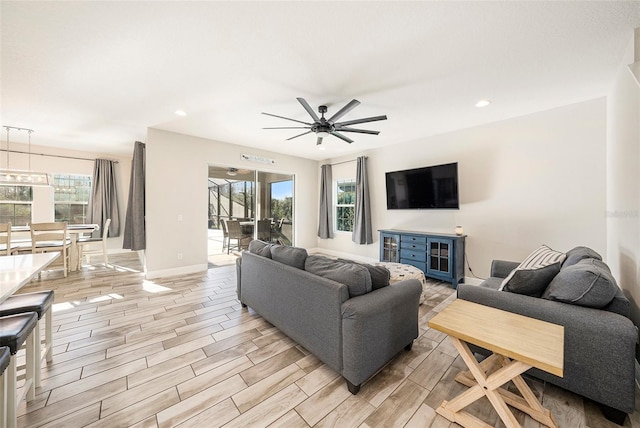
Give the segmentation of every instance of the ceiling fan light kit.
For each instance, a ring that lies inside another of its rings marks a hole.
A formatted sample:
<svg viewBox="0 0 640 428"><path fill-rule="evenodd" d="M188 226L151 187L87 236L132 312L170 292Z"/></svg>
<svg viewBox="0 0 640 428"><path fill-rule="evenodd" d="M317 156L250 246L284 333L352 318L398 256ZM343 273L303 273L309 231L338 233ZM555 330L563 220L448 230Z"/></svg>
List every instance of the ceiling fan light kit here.
<svg viewBox="0 0 640 428"><path fill-rule="evenodd" d="M350 125L365 123L387 119L386 115L375 116L371 117L340 122L337 121L361 103L358 100L354 99L347 104L327 120L324 116L328 109L326 105L319 106L318 111L321 115L319 118L304 98L297 98L297 99L314 121L311 123L264 112L262 114L299 123L306 126L286 127L270 127L262 129L306 129L309 130L289 138L287 140L291 140L310 133L314 132L317 137L316 145L321 146L323 139L331 135L351 144L354 140L342 134L345 132L378 135L380 131L375 131L356 128L351 128Z"/></svg>

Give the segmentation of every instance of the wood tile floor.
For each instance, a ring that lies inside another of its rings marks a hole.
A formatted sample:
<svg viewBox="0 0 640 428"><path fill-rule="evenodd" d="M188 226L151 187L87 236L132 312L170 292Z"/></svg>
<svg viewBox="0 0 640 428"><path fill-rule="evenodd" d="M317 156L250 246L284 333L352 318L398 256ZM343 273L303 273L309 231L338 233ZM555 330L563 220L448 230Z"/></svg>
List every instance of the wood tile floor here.
<svg viewBox="0 0 640 428"><path fill-rule="evenodd" d="M155 280L144 280L136 255L115 255L110 258L116 269L87 266L63 279L60 271L49 271L22 290L54 289L56 293L54 308L54 361L43 369L42 387L36 390L36 400L20 406L18 424L22 427L219 427L271 426L276 427L456 427L433 411L443 399L450 399L465 388L452 379L465 366L445 335L427 328L427 320L456 297L446 284L431 284L429 300L420 308L420 336L410 352L401 353L354 396L348 392L344 381L334 372L251 310L241 308L235 294L235 267L223 266L203 273ZM615 427L602 417L596 406L578 396L536 381L528 380L545 405L552 411L561 427ZM471 412L496 427L503 426L488 402L478 401L471 406ZM536 422L520 413L516 416L526 428L540 427ZM627 427L640 427L640 415L637 411L625 422Z"/></svg>

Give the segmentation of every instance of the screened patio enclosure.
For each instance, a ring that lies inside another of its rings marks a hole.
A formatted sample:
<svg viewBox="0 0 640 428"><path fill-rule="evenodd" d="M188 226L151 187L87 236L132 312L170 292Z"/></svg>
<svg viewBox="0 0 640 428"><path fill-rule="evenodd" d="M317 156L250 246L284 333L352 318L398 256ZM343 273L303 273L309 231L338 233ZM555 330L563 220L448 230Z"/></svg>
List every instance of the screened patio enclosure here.
<svg viewBox="0 0 640 428"><path fill-rule="evenodd" d="M293 205L294 179L292 175L244 169L215 166L210 166L208 181L208 208L209 254L227 253L229 242L225 235L225 221L238 220L242 226L242 236L292 246L294 241L293 230ZM234 239L231 244L236 244Z"/></svg>

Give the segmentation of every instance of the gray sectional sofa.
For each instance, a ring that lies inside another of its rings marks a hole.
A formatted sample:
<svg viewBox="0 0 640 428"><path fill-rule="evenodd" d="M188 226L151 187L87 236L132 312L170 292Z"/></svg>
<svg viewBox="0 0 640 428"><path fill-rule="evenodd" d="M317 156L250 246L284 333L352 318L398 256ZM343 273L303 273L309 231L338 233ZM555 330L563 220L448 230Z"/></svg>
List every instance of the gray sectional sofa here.
<svg viewBox="0 0 640 428"><path fill-rule="evenodd" d="M345 378L350 391L355 395L363 383L383 367L404 348L410 350L414 339L418 337L418 305L422 289L419 281L410 279L390 286L384 286L384 271L371 266L334 260L315 255L308 256L305 249L268 244L253 240L249 248L237 262L238 286L238 297L242 304L252 309ZM390 276L386 270L387 285Z"/></svg>
<svg viewBox="0 0 640 428"><path fill-rule="evenodd" d="M457 290L458 298L565 326L564 378L558 377L532 368L528 373L540 379L581 395L601 404L606 417L619 424L623 423L627 413L634 412L634 367L637 330L628 317L630 308L629 302L596 252L584 247L577 247L566 253L566 258L552 275L546 288L533 291L537 287L529 288L529 295L500 289L504 279L518 266L517 262L494 260L491 267L491 276L480 285L460 284ZM488 355L488 351L475 347L476 352Z"/></svg>

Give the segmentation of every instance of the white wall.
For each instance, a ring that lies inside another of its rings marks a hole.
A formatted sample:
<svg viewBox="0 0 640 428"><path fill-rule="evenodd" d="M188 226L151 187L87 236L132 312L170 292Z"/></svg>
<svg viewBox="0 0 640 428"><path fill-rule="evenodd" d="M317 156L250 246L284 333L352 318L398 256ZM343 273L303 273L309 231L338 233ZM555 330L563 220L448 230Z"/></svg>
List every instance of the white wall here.
<svg viewBox="0 0 640 428"><path fill-rule="evenodd" d="M318 162L237 145L228 144L196 137L149 128L146 147L146 221L147 243L146 257L147 277L152 278L158 276L179 274L207 269L207 185L208 165L230 166L295 175L294 186L295 246L314 247L316 242L318 195L317 176ZM277 160L275 165L268 165L241 160L241 154L257 155ZM178 253L182 254L182 260L178 260Z"/></svg>
<svg viewBox="0 0 640 428"><path fill-rule="evenodd" d="M626 66L633 62L633 43L630 43L607 100L607 155L608 161L607 184L607 233L608 263L619 284L632 303L631 319L640 327L640 185L640 87Z"/></svg>
<svg viewBox="0 0 640 428"><path fill-rule="evenodd" d="M129 189L131 159L116 155L90 152L68 150L56 148L32 145L31 150L31 170L39 172L46 172L52 174L62 174L93 175L94 159L99 158L119 161L116 167L117 189L120 219L120 237L109 237L107 246L111 253L122 249L122 237L124 229L124 220ZM32 222L47 222L54 221L54 187L33 187ZM9 164L11 169L29 170L29 156L25 154L9 153ZM28 152L28 146L13 142L9 145L11 150ZM2 158L0 164L2 168L6 167L6 151L1 151ZM65 156L85 159L70 159L59 156ZM56 156L41 156L36 154L47 154Z"/></svg>
<svg viewBox="0 0 640 428"><path fill-rule="evenodd" d="M559 250L568 250L577 245L586 245L606 256L606 145L606 102L603 98L433 137L411 143L394 145L366 152L371 185L372 217L376 243L364 247L352 243L350 234L341 234L330 240L317 239L318 247L331 252L349 253L365 258L377 259L379 255L378 229L398 229L453 233L456 225L462 225L467 236L467 256L475 275L488 277L491 259L520 260L543 243ZM459 162L459 186L461 205L459 210L387 210L385 196L385 172L445 163ZM333 166L333 180L355 177L355 162Z"/></svg>

